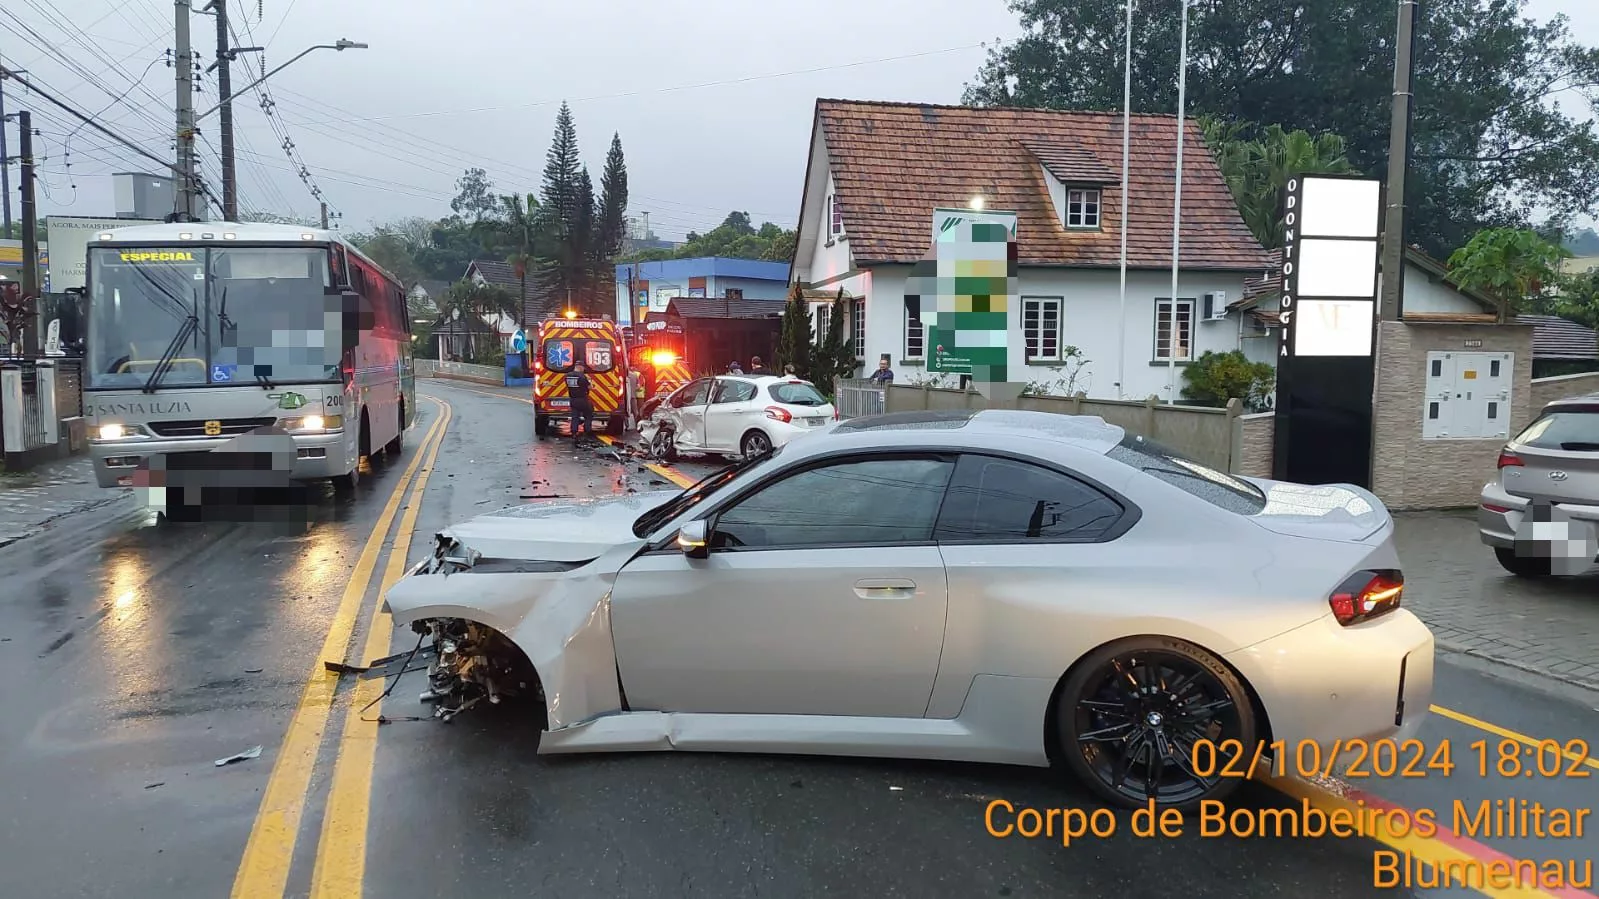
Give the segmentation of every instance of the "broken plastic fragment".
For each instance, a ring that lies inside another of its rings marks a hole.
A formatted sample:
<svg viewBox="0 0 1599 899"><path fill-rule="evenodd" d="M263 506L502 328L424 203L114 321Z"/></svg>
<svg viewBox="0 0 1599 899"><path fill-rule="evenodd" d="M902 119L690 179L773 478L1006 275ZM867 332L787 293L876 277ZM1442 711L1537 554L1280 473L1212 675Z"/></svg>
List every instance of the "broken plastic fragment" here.
<svg viewBox="0 0 1599 899"><path fill-rule="evenodd" d="M220 767L228 765L237 762L259 758L263 751L263 746L258 745L229 757L216 760L215 766Z"/></svg>

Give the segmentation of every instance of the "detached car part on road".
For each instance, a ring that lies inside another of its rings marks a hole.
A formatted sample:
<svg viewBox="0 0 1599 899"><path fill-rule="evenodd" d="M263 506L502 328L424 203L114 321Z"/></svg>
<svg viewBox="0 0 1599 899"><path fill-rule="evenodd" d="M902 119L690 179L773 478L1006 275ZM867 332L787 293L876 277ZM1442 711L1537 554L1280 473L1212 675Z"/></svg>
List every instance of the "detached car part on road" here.
<svg viewBox="0 0 1599 899"><path fill-rule="evenodd" d="M1239 781L1194 766L1196 748L1226 756L1274 740L1281 746L1410 736L1428 712L1433 676L1433 635L1400 602L1403 587L1389 513L1372 494L1353 486L1310 487L1228 476L1159 448L1095 418L995 410L890 414L833 424L778 451L734 464L681 492L526 505L472 519L439 535L436 553L388 592L386 606L396 621L443 642L430 695L448 713L519 688L537 697L546 724L538 752L686 750L777 752L1066 766L1108 800L1187 807L1228 794Z"/></svg>
<svg viewBox="0 0 1599 899"><path fill-rule="evenodd" d="M1559 400L1544 406L1536 419L1506 445L1498 457L1496 478L1483 486L1478 513L1481 541L1493 548L1502 567L1516 576L1531 577L1584 573L1599 559L1599 394Z"/></svg>

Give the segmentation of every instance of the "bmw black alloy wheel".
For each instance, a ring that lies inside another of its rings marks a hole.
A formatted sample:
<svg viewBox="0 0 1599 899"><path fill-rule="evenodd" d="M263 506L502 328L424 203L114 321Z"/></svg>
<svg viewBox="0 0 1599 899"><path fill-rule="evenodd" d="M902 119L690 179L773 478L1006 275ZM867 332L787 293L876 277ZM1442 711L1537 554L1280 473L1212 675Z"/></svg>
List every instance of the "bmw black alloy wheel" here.
<svg viewBox="0 0 1599 899"><path fill-rule="evenodd" d="M1254 711L1240 682L1225 666L1200 648L1175 640L1161 642L1164 648L1123 647L1075 677L1067 726L1076 768L1101 795L1123 804L1143 806L1151 798L1162 806L1192 807L1204 799L1219 799L1239 786L1240 778L1222 777L1219 773L1238 746L1252 746L1255 739Z"/></svg>

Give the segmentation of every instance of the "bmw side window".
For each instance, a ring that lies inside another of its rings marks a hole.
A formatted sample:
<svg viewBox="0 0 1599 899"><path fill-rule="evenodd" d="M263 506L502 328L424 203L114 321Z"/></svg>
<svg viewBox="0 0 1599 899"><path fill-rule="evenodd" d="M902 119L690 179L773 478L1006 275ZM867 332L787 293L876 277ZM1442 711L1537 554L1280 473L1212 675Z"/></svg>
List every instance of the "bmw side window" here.
<svg viewBox="0 0 1599 899"><path fill-rule="evenodd" d="M843 462L806 470L766 486L722 512L715 521L712 546L721 550L741 550L929 542L954 466L950 459L922 457L898 457Z"/></svg>
<svg viewBox="0 0 1599 899"><path fill-rule="evenodd" d="M1125 514L1122 505L1096 488L1078 479L1029 463L978 455L962 456L935 531L935 540L952 543L969 541L1024 542L1031 540L1090 542L1100 540Z"/></svg>

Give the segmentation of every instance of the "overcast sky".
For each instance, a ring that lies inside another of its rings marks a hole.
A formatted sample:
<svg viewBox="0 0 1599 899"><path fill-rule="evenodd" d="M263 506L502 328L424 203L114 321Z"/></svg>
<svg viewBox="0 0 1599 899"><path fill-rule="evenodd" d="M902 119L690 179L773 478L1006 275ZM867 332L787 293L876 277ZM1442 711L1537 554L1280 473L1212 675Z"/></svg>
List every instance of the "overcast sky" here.
<svg viewBox="0 0 1599 899"><path fill-rule="evenodd" d="M254 100L236 103L242 207L315 218L318 204L282 147L286 136L347 231L408 215L446 215L455 180L468 165L487 169L500 192L535 190L561 99L573 106L582 153L596 179L612 132L620 132L628 161L633 215L648 212L653 229L664 238L710 228L735 208L791 228L796 220L814 100L821 97L954 103L985 56L981 43L1018 36L1020 27L1003 0L676 0L528 4L523 0L229 0L241 46L266 46L269 69L309 46L344 38L372 45L367 50L317 51L271 78L272 117ZM171 0L2 0L6 23L30 39L0 28L0 59L82 108L105 113L105 121L159 157L171 154L173 73L164 63L173 31ZM108 215L113 211L109 172L152 169L152 164L34 101L43 167L41 214ZM1540 18L1565 12L1580 40L1599 46L1599 4L1589 0L1531 0L1529 11ZM206 178L221 191L214 114L202 122L201 157ZM209 65L216 46L213 19L193 17L194 41ZM261 72L249 54L233 67L235 91ZM205 76L197 107L206 110L218 101L214 76ZM25 100L9 85L8 112Z"/></svg>

